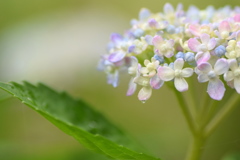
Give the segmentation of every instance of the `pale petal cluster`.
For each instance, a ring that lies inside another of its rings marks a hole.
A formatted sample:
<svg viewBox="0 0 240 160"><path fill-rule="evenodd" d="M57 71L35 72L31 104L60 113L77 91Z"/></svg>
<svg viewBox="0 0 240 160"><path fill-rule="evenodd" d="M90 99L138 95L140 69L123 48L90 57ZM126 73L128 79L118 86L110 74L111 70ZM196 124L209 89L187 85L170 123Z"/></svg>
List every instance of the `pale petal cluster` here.
<svg viewBox="0 0 240 160"><path fill-rule="evenodd" d="M138 95L139 100L144 101L148 100L152 94L152 89L160 89L166 83L172 83L178 92L182 92L187 91L190 87L185 79L191 77L193 74L197 74L197 81L201 83L208 82L208 86L206 91L213 100L221 100L224 96L227 85L229 89L235 89L240 95L240 7L231 8L228 6L218 9L210 6L204 10L200 10L194 6L190 6L188 10L184 11L181 3L175 9L171 4L167 3L163 8L163 13L152 13L147 9L142 9L139 14L139 18L131 20L131 28L122 35L114 33L110 36L110 41L108 45L108 53L102 56L99 65L99 69L105 71L108 79L108 83L115 87L118 85L119 71L127 71L130 76L129 87L127 93L128 97L137 91L137 86L141 86Z"/></svg>

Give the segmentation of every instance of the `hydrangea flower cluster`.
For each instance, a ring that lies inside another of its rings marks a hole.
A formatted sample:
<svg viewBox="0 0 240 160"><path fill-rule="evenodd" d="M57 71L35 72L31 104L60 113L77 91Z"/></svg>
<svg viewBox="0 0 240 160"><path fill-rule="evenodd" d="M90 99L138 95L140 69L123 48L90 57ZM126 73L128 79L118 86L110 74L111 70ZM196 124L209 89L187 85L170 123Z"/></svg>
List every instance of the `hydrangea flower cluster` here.
<svg viewBox="0 0 240 160"><path fill-rule="evenodd" d="M227 85L236 90L240 95L240 7L232 8L228 6L219 9L209 6L204 10L200 10L192 5L187 11L183 11L183 7L180 3L175 10L171 3L164 4L163 13L152 13L147 9L143 8L139 14L139 18L131 20L131 28L122 35L115 33L112 34L108 46L108 54L102 56L99 65L99 69L103 70L107 73L108 83L116 87L118 84L119 72L123 70L127 71L130 76L130 81L127 95L131 96L136 90L138 84L141 88L138 94L139 100L144 101L150 98L153 89L158 89L162 87L165 82L173 81L175 88L180 92L188 91L188 82L184 79L190 77L194 74L197 74L199 83L208 82L207 92L212 99L219 100L223 98Z"/></svg>

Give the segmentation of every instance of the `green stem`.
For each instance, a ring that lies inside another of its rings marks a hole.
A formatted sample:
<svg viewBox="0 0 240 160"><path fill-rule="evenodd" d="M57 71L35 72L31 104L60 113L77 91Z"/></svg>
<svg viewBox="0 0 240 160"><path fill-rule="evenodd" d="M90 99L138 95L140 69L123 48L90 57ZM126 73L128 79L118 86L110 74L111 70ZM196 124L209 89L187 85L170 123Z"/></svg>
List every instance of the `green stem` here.
<svg viewBox="0 0 240 160"><path fill-rule="evenodd" d="M202 125L201 122L202 124L202 121L209 109L210 104L211 105L210 101L211 102L208 93L205 97L204 102L199 111L199 113L197 117L197 121L198 123Z"/></svg>
<svg viewBox="0 0 240 160"><path fill-rule="evenodd" d="M205 112L205 115L201 115L205 117L203 118L202 118L201 122L201 126L203 130L212 118L213 117L217 107L219 106L219 101L216 101L212 102L212 103L210 107L208 105L209 109L210 110L206 109L208 112L209 113Z"/></svg>
<svg viewBox="0 0 240 160"><path fill-rule="evenodd" d="M200 160L203 150L203 148L202 148L205 142L205 140L203 136L201 135L203 134L198 133L198 135L196 135L193 137L192 144L190 147L190 149L187 155L187 156L186 160Z"/></svg>
<svg viewBox="0 0 240 160"><path fill-rule="evenodd" d="M224 119L238 106L239 106L239 100L240 102L238 95L237 97L236 96L237 100L236 99L235 103L231 104L227 104L226 107L222 108L216 115L208 125L206 126L205 131L205 137L207 137L211 135L212 133L219 125L223 120Z"/></svg>
<svg viewBox="0 0 240 160"><path fill-rule="evenodd" d="M193 120L192 116L190 112L187 104L182 94L182 93L179 92L175 90L174 92L180 105L182 111L187 122L189 128L193 135L197 134L196 133L196 126Z"/></svg>

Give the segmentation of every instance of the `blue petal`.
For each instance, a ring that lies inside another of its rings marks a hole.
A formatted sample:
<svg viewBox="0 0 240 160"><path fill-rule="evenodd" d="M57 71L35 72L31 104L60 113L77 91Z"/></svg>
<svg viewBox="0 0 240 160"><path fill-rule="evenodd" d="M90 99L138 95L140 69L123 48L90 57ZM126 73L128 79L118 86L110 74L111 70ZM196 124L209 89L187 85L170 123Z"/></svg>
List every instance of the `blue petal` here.
<svg viewBox="0 0 240 160"><path fill-rule="evenodd" d="M149 10L145 8L142 8L139 14L139 18L140 20L144 20L150 17L151 14Z"/></svg>

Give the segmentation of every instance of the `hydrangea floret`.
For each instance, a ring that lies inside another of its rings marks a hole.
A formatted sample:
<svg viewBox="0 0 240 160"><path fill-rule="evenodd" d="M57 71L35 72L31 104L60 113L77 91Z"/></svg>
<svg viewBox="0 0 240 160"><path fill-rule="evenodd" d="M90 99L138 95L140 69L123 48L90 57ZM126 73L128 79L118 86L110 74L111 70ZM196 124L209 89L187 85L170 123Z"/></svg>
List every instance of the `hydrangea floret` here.
<svg viewBox="0 0 240 160"><path fill-rule="evenodd" d="M131 20L131 28L122 35L114 33L110 36L110 41L108 47L108 53L102 56L100 62L99 69L103 70L107 73L108 83L116 87L118 84L119 72L126 70L130 76L129 88L127 92L128 97L136 91L137 85L141 86L138 96L139 100L144 102L150 98L152 93L152 89L160 89L165 83L173 83L175 87L179 92L183 92L194 86L189 86L185 78L190 77L196 74L200 83L208 82L208 86L206 90L210 97L215 100L221 100L224 96L227 85L229 89L234 88L240 95L240 9L236 7L232 10L229 6L217 9L211 6L204 10L200 10L192 5L187 11L183 11L183 7L180 3L175 9L171 4L167 3L163 8L163 13L152 13L147 9L141 9L138 19Z"/></svg>

